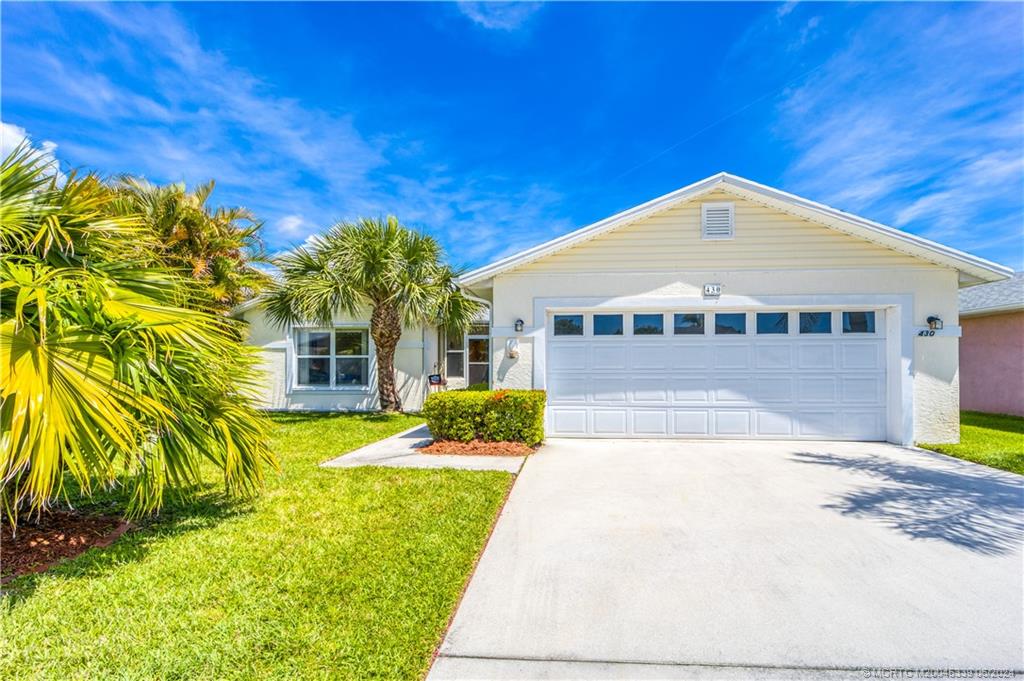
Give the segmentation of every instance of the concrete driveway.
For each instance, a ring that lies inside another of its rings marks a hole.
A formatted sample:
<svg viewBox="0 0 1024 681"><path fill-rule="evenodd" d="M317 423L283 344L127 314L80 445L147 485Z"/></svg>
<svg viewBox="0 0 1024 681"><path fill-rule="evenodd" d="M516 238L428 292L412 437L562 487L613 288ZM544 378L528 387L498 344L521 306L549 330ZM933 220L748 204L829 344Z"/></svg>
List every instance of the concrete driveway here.
<svg viewBox="0 0 1024 681"><path fill-rule="evenodd" d="M865 668L1022 669L1022 588L1024 524L1024 478L935 454L871 443L555 440L526 462L431 670L430 678L866 678Z"/></svg>

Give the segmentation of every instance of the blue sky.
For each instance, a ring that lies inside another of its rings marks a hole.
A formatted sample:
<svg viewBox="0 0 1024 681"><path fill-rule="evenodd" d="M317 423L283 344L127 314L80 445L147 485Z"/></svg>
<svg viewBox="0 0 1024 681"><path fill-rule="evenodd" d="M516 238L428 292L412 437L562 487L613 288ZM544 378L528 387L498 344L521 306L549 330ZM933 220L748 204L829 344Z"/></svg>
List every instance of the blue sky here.
<svg viewBox="0 0 1024 681"><path fill-rule="evenodd" d="M2 33L2 120L5 151L24 134L67 167L139 174L158 182L218 180L217 202L250 206L266 221L264 237L272 252L296 244L339 219L389 213L438 237L456 265L473 266L553 237L724 169L1021 269L1024 261L1024 6L1017 4L582 4L337 4L235 3L42 5L4 3Z"/></svg>

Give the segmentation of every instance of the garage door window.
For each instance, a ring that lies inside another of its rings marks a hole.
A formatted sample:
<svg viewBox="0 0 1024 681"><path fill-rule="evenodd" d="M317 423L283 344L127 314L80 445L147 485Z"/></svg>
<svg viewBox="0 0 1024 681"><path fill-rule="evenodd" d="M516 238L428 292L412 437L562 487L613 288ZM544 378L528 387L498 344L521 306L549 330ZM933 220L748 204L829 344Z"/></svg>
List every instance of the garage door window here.
<svg viewBox="0 0 1024 681"><path fill-rule="evenodd" d="M719 335L742 334L746 333L746 313L715 313L715 333Z"/></svg>
<svg viewBox="0 0 1024 681"><path fill-rule="evenodd" d="M619 336L623 335L623 315L619 314L596 314L593 319L594 327L593 331L595 336Z"/></svg>
<svg viewBox="0 0 1024 681"><path fill-rule="evenodd" d="M801 312L799 316L799 330L801 334L827 334L831 333L831 312Z"/></svg>
<svg viewBox="0 0 1024 681"><path fill-rule="evenodd" d="M768 334L788 334L788 313L784 312L768 312L766 313L757 313L757 334L761 335Z"/></svg>
<svg viewBox="0 0 1024 681"><path fill-rule="evenodd" d="M843 333L875 333L875 311L851 311L842 313L842 319Z"/></svg>
<svg viewBox="0 0 1024 681"><path fill-rule="evenodd" d="M704 335L704 313L681 313L674 315L674 335Z"/></svg>
<svg viewBox="0 0 1024 681"><path fill-rule="evenodd" d="M583 336L583 315L554 315L553 331L555 336Z"/></svg>
<svg viewBox="0 0 1024 681"><path fill-rule="evenodd" d="M663 335L664 318L662 314L635 314L633 317L633 335Z"/></svg>

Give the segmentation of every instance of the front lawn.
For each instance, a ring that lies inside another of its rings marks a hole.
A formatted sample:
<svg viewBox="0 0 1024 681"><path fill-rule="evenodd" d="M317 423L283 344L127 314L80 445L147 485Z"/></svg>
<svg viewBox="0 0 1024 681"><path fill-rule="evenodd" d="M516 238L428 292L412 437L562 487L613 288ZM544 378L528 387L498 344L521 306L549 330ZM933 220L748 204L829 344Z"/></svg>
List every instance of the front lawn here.
<svg viewBox="0 0 1024 681"><path fill-rule="evenodd" d="M379 678L412 679L422 677L510 484L510 474L496 472L367 468L322 469L319 462L421 422L413 416L337 415L275 415L273 443L283 470L270 476L265 493L253 502L227 502L212 484L196 501L171 503L159 519L104 550L92 550L44 574L19 578L10 584L0 606L0 678L179 678Z"/></svg>
<svg viewBox="0 0 1024 681"><path fill-rule="evenodd" d="M965 411L961 413L961 442L957 444L920 444L921 447L970 461L1024 475L1024 418L1014 416Z"/></svg>

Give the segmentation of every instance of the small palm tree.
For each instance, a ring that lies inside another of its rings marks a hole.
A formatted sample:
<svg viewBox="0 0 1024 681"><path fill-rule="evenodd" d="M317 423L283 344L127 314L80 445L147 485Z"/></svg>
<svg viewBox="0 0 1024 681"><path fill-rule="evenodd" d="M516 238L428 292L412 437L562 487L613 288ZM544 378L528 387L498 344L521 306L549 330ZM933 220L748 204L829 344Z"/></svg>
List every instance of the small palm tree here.
<svg viewBox="0 0 1024 681"><path fill-rule="evenodd" d="M263 465L273 465L264 420L251 405L255 374L253 353L240 342L236 324L213 309L196 309L195 285L163 261L161 246L140 215L127 215L115 206L116 194L95 175L71 175L62 187L49 176L37 153L23 146L4 159L0 171L0 415L0 502L13 524L21 511L42 509L61 494L66 479L73 478L84 493L123 480L130 489L129 516L158 510L167 485L190 486L200 481L200 462L205 459L220 467L228 490L247 494L261 485Z"/></svg>
<svg viewBox="0 0 1024 681"><path fill-rule="evenodd" d="M237 207L211 207L208 202L215 185L213 181L199 186L189 193L181 182L160 187L140 178L122 176L113 185L118 197L112 206L128 215L138 215L158 238L164 261L180 269L203 285L195 290L207 298L210 303L224 311L259 293L269 283L269 277L251 265L257 262L267 262L259 236L262 225L248 209Z"/></svg>
<svg viewBox="0 0 1024 681"><path fill-rule="evenodd" d="M442 249L432 237L406 228L393 215L383 219L364 218L352 223L339 223L311 243L277 259L275 263L281 271L281 280L269 290L265 303L269 318L281 326L303 322L330 325L337 310L342 310L354 316L370 308L370 334L376 347L377 379L380 407L385 411L402 410L394 374L394 357L403 326L424 323L438 326L451 333L460 333L467 329L481 308L480 304L462 293L456 283L456 273L442 262Z"/></svg>

